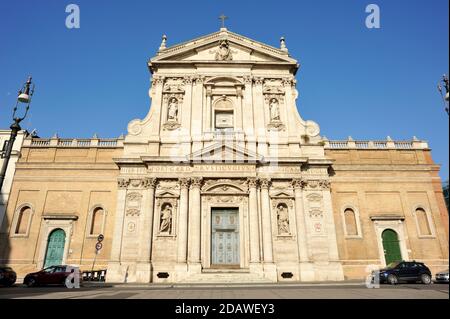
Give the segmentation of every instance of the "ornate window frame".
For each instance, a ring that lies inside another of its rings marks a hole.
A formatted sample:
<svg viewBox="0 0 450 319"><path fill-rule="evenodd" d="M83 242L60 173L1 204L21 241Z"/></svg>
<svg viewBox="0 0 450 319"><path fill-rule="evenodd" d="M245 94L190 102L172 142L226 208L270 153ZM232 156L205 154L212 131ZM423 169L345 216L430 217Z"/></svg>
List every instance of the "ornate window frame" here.
<svg viewBox="0 0 450 319"><path fill-rule="evenodd" d="M30 203L23 203L16 208L13 219L10 231L10 237L13 238L28 238L29 236L32 221L35 211L34 206ZM26 228L26 232L24 234L20 234L16 233L16 231L18 224L20 215L25 208L29 208L31 210L30 214Z"/></svg>
<svg viewBox="0 0 450 319"><path fill-rule="evenodd" d="M88 222L86 226L86 238L97 238L99 234L91 234L92 225L94 216L94 212L98 209L102 209L103 211L103 218L101 228L101 234L104 234L105 232L106 218L108 213L103 204L96 204L91 207L91 208L88 213Z"/></svg>
<svg viewBox="0 0 450 319"><path fill-rule="evenodd" d="M341 207L341 218L343 226L344 236L347 239L362 239L363 237L362 228L360 220L360 215L359 210L356 206L349 204L347 204ZM348 234L347 225L345 217L345 211L347 210L352 210L354 214L356 226L356 235L354 235Z"/></svg>
<svg viewBox="0 0 450 319"><path fill-rule="evenodd" d="M419 239L427 239L436 238L436 234L433 219L430 210L425 207L427 206L420 204L413 206L412 214L414 217L416 228L417 233ZM419 209L423 210L425 212L428 224L428 226L430 230L430 234L422 234L420 228L419 221L416 213Z"/></svg>

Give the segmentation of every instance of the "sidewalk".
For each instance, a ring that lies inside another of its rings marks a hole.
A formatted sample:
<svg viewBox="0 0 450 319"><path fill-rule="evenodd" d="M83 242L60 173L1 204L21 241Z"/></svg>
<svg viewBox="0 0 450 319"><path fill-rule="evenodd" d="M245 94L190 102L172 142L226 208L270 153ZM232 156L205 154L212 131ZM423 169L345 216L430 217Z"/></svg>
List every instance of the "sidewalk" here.
<svg viewBox="0 0 450 319"><path fill-rule="evenodd" d="M94 282L83 282L82 286L87 288L92 287L101 288L99 287L109 288L107 287L116 288L139 288L143 289L147 288L152 289L187 288L246 288L252 287L259 288L294 287L292 288L300 287L324 287L328 286L331 287L354 286L365 286L365 282L362 280L346 280L348 281L316 282L300 282L278 283L238 283L240 284L232 283L228 284L220 283L191 283L187 284L179 283L168 284L160 283L116 283Z"/></svg>

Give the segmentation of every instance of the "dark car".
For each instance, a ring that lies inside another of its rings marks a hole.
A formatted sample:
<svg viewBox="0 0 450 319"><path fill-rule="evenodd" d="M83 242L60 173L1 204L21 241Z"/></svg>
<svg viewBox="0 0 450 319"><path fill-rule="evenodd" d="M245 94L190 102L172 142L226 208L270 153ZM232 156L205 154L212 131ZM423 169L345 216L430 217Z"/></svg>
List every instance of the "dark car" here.
<svg viewBox="0 0 450 319"><path fill-rule="evenodd" d="M17 276L13 269L9 267L0 267L0 285L7 286L12 286L16 281Z"/></svg>
<svg viewBox="0 0 450 319"><path fill-rule="evenodd" d="M29 287L44 285L65 285L66 278L73 273L74 267L67 266L63 265L53 266L44 269L38 272L27 274L24 279L23 283ZM81 274L80 270L76 268L79 273L79 278L81 282Z"/></svg>
<svg viewBox="0 0 450 319"><path fill-rule="evenodd" d="M430 271L428 267L423 263L418 262L414 261L402 261L400 262L395 262L390 264L385 268L381 269L378 271L380 283L388 283L394 285L400 282L421 282L424 284L432 284L432 276ZM373 273L374 276L377 273Z"/></svg>

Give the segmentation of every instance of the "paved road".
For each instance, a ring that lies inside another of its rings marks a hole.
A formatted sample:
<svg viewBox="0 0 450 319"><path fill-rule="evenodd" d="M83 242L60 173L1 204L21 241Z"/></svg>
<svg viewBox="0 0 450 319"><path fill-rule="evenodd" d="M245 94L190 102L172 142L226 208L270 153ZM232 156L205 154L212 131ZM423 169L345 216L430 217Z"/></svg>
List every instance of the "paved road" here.
<svg viewBox="0 0 450 319"><path fill-rule="evenodd" d="M164 285L91 285L76 289L67 289L63 287L43 287L29 288L18 286L8 288L0 287L0 299L126 299L342 299L435 299L449 299L449 285L443 284L424 285L408 284L402 284L395 286L383 285L377 289L369 289L358 283L341 283L337 284L301 284L245 285L222 286L216 285L178 285L174 286Z"/></svg>

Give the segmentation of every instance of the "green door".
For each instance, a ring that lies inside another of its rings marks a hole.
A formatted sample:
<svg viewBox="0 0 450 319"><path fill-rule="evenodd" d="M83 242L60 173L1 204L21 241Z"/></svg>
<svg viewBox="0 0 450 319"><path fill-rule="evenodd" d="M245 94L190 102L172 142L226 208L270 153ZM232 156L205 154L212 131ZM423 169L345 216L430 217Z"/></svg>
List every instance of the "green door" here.
<svg viewBox="0 0 450 319"><path fill-rule="evenodd" d="M385 257L386 262L386 266L393 262L402 260L401 252L397 233L394 230L388 229L382 233L382 238Z"/></svg>
<svg viewBox="0 0 450 319"><path fill-rule="evenodd" d="M66 236L64 230L60 229L56 229L49 235L48 240L46 255L45 259L44 268L57 265L61 265L63 257L65 244L65 238Z"/></svg>
<svg viewBox="0 0 450 319"><path fill-rule="evenodd" d="M211 245L212 262L213 267L233 267L231 268L239 267L240 260L239 255L239 213L237 209L213 209L212 212Z"/></svg>

